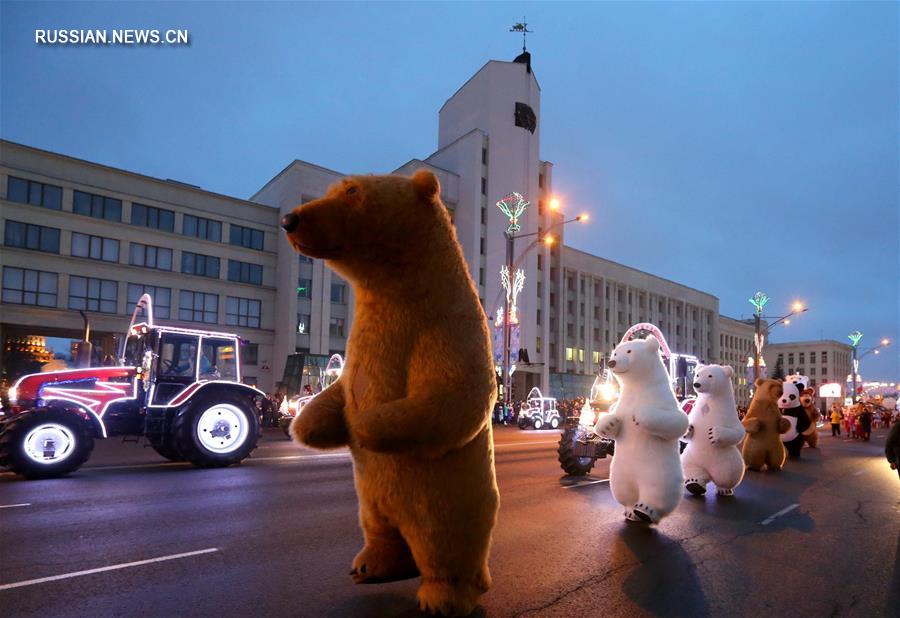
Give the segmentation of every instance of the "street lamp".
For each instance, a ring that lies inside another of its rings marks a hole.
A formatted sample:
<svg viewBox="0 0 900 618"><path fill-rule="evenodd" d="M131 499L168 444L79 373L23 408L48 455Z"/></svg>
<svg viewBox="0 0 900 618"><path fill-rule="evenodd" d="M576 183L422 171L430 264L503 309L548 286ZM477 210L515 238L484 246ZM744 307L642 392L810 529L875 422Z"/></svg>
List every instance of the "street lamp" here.
<svg viewBox="0 0 900 618"><path fill-rule="evenodd" d="M877 355L880 354L880 348L889 346L891 342L889 338L883 338L879 343L879 345L865 350L860 354L858 350L859 343L864 335L859 330L855 330L848 335L852 345L852 372L851 376L852 384L852 402L857 403L857 380L859 364L860 360L869 354L873 353Z"/></svg>
<svg viewBox="0 0 900 618"><path fill-rule="evenodd" d="M756 350L753 361L754 373L754 383L760 376L760 360L765 338L763 331L763 324L765 324L765 331L767 334L769 330L782 323L786 325L790 323L789 317L808 311L808 307L806 307L799 301L794 301L791 306L791 310L788 314L778 317L763 315L764 308L768 303L770 299L766 294L760 291L748 300L754 307L754 319L755 331L754 342ZM774 321L769 322L770 319Z"/></svg>
<svg viewBox="0 0 900 618"><path fill-rule="evenodd" d="M555 241L550 232L566 224L578 221L586 221L588 217L585 213L571 219L559 221L553 225L545 232L537 232L521 234L517 234L521 228L519 221L529 204L520 193L512 192L495 204L509 218L509 224L504 234L506 238L506 262L504 268L508 280L515 275L518 264L533 247L542 242L549 248ZM504 300L503 321L503 341L502 368L503 400L507 407L510 403L510 380L511 374L510 347L512 320L512 311L511 294L507 293ZM534 236L538 237L514 260L514 252L515 240ZM550 208L555 211L559 211L560 203L556 197L550 200Z"/></svg>

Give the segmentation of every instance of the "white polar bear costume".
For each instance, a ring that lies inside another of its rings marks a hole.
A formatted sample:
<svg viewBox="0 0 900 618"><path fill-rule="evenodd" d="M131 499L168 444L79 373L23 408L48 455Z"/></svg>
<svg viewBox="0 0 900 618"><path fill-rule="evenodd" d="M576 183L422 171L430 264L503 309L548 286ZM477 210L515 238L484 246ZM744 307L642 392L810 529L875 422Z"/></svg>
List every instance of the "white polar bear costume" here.
<svg viewBox="0 0 900 618"><path fill-rule="evenodd" d="M646 339L623 342L613 352L608 366L621 386L621 394L613 411L600 417L595 429L600 436L615 439L615 451L610 468L610 484L613 497L625 507L625 516L628 520L655 523L676 508L683 494L683 478L679 452L679 439L688 430L688 418L679 408L659 352L659 341L651 334Z"/></svg>
<svg viewBox="0 0 900 618"><path fill-rule="evenodd" d="M681 456L686 488L694 495L705 495L707 483L711 481L717 486L717 495L730 496L743 479L745 468L744 460L737 446L745 436L745 430L738 417L731 379L735 373L731 366L710 365L697 367L693 385L698 396L688 417L690 426L685 439L688 444Z"/></svg>

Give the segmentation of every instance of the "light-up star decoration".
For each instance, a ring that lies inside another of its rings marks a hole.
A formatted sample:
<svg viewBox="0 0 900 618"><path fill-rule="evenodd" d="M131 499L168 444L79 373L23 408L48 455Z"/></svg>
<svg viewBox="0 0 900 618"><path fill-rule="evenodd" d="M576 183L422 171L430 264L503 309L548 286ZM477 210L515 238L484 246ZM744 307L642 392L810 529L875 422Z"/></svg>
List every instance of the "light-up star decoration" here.
<svg viewBox="0 0 900 618"><path fill-rule="evenodd" d="M850 333L848 337L852 343L852 347L857 347L859 342L864 334L857 330Z"/></svg>
<svg viewBox="0 0 900 618"><path fill-rule="evenodd" d="M496 203L497 207L509 218L509 225L507 229L507 233L519 232L521 228L518 221L529 205L522 195L516 192L512 192Z"/></svg>
<svg viewBox="0 0 900 618"><path fill-rule="evenodd" d="M764 293L760 291L755 294L752 298L748 299L751 304L755 307L757 315L762 315L765 306L769 301L769 297Z"/></svg>
<svg viewBox="0 0 900 618"><path fill-rule="evenodd" d="M507 305L509 308L509 316L510 324L518 324L516 299L524 287L525 277L525 272L521 269L517 269L511 280L509 270L505 264L501 268L501 283L506 293Z"/></svg>

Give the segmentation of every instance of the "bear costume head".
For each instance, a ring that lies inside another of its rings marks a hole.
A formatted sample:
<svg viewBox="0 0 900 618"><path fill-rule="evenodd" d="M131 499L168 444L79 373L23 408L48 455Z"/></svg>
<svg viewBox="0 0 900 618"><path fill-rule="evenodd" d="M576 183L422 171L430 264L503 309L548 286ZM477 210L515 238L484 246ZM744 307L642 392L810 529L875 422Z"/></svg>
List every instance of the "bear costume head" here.
<svg viewBox="0 0 900 618"><path fill-rule="evenodd" d="M783 410L785 410L799 407L802 405L801 400L801 391L795 383L787 381L782 384L782 394L778 400L778 407Z"/></svg>
<svg viewBox="0 0 900 618"><path fill-rule="evenodd" d="M620 384L652 382L661 378L668 384L668 375L659 352L660 346L658 339L652 334L643 339L637 339L621 343L615 348L607 365Z"/></svg>
<svg viewBox="0 0 900 618"><path fill-rule="evenodd" d="M347 177L331 185L323 197L298 206L284 216L281 223L290 243L298 252L313 258L325 259L330 267L355 284L371 289L394 283L391 287L407 283L401 275L411 268L421 269L431 266L429 256L445 256L447 250L459 251L455 233L447 211L439 199L440 187L437 177L428 170L419 170L411 177L395 175Z"/></svg>
<svg viewBox="0 0 900 618"><path fill-rule="evenodd" d="M809 387L809 378L810 377L798 374L794 374L785 378L785 382L789 382L795 385L801 392L805 389Z"/></svg>
<svg viewBox="0 0 900 618"><path fill-rule="evenodd" d="M813 388L805 388L800 394L800 398L801 404L804 408L808 410L814 406L815 397Z"/></svg>
<svg viewBox="0 0 900 618"><path fill-rule="evenodd" d="M706 366L698 366L695 371L693 386L695 391L699 394L724 394L728 392L734 372L732 366L722 365L708 365Z"/></svg>

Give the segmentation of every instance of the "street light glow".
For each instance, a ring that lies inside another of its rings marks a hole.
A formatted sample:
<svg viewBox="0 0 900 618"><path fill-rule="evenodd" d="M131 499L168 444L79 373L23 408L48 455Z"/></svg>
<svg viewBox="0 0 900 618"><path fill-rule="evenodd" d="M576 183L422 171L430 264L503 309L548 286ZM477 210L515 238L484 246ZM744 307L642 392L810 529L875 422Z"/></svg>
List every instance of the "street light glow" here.
<svg viewBox="0 0 900 618"><path fill-rule="evenodd" d="M890 344L890 340L887 338L883 338L881 341L881 345L886 346L887 346Z"/></svg>
<svg viewBox="0 0 900 618"><path fill-rule="evenodd" d="M801 312L803 309L803 305L800 301L795 301L792 305L792 311L797 312Z"/></svg>
<svg viewBox="0 0 900 618"><path fill-rule="evenodd" d="M589 215L586 213L585 213L578 215L576 218L578 221L585 222L589 219Z"/></svg>
<svg viewBox="0 0 900 618"><path fill-rule="evenodd" d="M555 241L554 237L550 235L546 235L543 240L545 245L548 246L552 246Z"/></svg>
<svg viewBox="0 0 900 618"><path fill-rule="evenodd" d="M790 324L790 320L789 319L785 319L784 322L785 325L789 325Z"/></svg>
<svg viewBox="0 0 900 618"><path fill-rule="evenodd" d="M551 210L555 211L559 210L560 206L560 201L556 198L552 198L549 203L549 206Z"/></svg>

